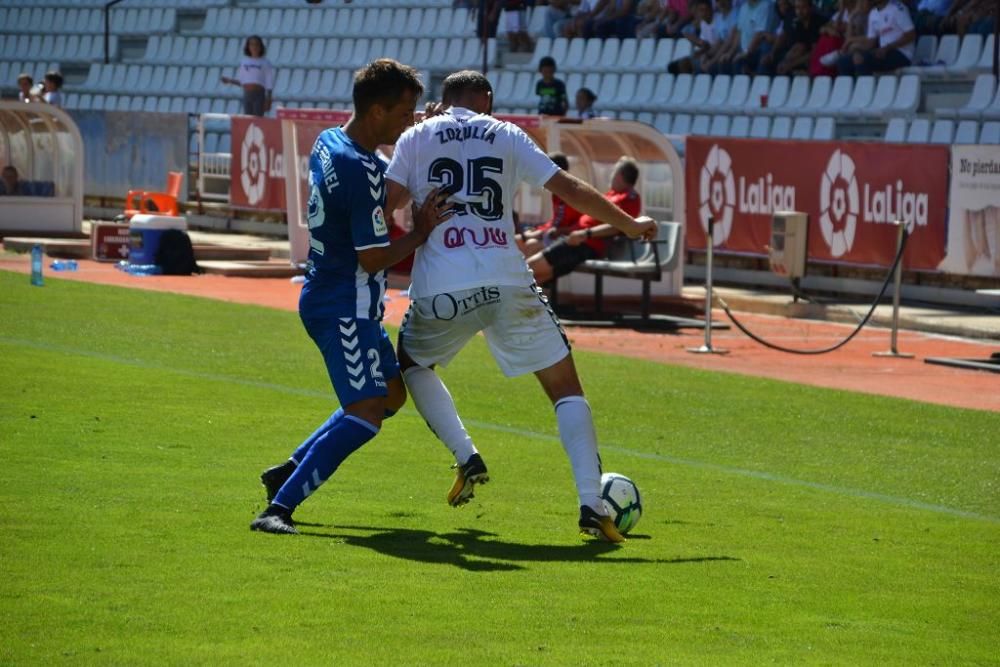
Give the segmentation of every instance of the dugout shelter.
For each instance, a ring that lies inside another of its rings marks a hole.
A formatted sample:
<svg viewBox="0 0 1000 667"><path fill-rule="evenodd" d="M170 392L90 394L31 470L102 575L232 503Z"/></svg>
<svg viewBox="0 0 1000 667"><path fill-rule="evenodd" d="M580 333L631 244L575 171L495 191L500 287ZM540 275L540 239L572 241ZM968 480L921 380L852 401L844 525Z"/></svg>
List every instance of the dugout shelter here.
<svg viewBox="0 0 1000 667"><path fill-rule="evenodd" d="M546 152L560 151L567 155L572 173L603 191L608 189L613 168L620 157L629 156L638 162L641 173L637 187L642 198L644 214L661 221L683 221L685 217L684 167L671 141L652 126L640 122L608 119L594 119L583 121L531 115L509 115L497 114L498 118L517 124ZM277 113L282 125L289 237L292 263L304 263L308 257L309 240L306 212L308 198L307 179L308 151L319 132L328 127L344 122L351 114L346 111L283 109ZM540 224L551 216L551 196L543 189L522 184L513 201L522 224ZM652 286L654 295L679 296L683 281L683 240L676 244L680 257L668 274ZM560 279L559 289L564 293L590 294L593 290L593 277L579 274L571 274ZM608 278L604 290L605 295L633 295L637 288L636 281ZM391 154L391 147L384 147L386 153Z"/></svg>
<svg viewBox="0 0 1000 667"><path fill-rule="evenodd" d="M0 194L0 231L54 234L75 234L81 232L83 213L83 174L84 146L79 129L70 116L60 108L44 103L24 103L16 101L0 101L0 169L9 165L16 167L21 185L19 194Z"/></svg>

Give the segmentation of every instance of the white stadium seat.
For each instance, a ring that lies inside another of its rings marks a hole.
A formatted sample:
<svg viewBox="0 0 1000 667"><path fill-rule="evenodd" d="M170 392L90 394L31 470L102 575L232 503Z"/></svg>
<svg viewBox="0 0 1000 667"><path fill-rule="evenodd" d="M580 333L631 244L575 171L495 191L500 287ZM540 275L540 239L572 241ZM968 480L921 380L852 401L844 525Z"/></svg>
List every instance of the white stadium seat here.
<svg viewBox="0 0 1000 667"><path fill-rule="evenodd" d="M691 132L691 116L688 114L675 114L672 119L670 133L673 134L685 135Z"/></svg>
<svg viewBox="0 0 1000 667"><path fill-rule="evenodd" d="M910 115L915 113L920 103L920 77L911 73L898 78L895 95L889 108L894 115ZM894 77L882 77L885 78L894 79ZM877 96L878 90L875 91Z"/></svg>
<svg viewBox="0 0 1000 667"><path fill-rule="evenodd" d="M1000 144L1000 121L989 121L983 123L981 130L979 141L980 144L991 145Z"/></svg>
<svg viewBox="0 0 1000 667"><path fill-rule="evenodd" d="M951 34L941 35L932 65L922 68L922 73L940 75L946 73L949 67L953 66L957 59L960 46L960 39L957 35Z"/></svg>
<svg viewBox="0 0 1000 667"><path fill-rule="evenodd" d="M730 112L743 111L747 105L753 106L753 100L748 97L751 85L751 80L749 76L741 74L732 77L729 87L728 96L722 108Z"/></svg>
<svg viewBox="0 0 1000 667"><path fill-rule="evenodd" d="M975 70L981 72L987 72L992 70L994 45L995 36L991 34L986 38L983 50L975 67Z"/></svg>
<svg viewBox="0 0 1000 667"><path fill-rule="evenodd" d="M712 76L707 74L697 74L694 78L689 97L685 102L685 106L690 108L699 107L704 107L707 103L713 80Z"/></svg>
<svg viewBox="0 0 1000 667"><path fill-rule="evenodd" d="M845 110L850 102L853 90L854 80L852 77L840 76L834 79L833 84L827 104L823 112L837 114Z"/></svg>
<svg viewBox="0 0 1000 667"><path fill-rule="evenodd" d="M850 102L843 113L847 115L855 116L864 114L870 105L874 94L875 84L873 76L860 76L855 79L854 87Z"/></svg>
<svg viewBox="0 0 1000 667"><path fill-rule="evenodd" d="M826 116L817 118L814 125L812 139L819 141L830 141L835 139L836 131L836 125L833 117Z"/></svg>
<svg viewBox="0 0 1000 667"><path fill-rule="evenodd" d="M902 118L890 118L888 123L885 128L885 133L882 137L882 141L894 144L900 144L906 141L906 119Z"/></svg>
<svg viewBox="0 0 1000 667"><path fill-rule="evenodd" d="M965 75L972 71L975 67L980 58L983 48L983 36L978 34L970 34L965 35L962 41L960 49L954 62L946 68L948 73L954 75Z"/></svg>
<svg viewBox="0 0 1000 667"><path fill-rule="evenodd" d="M691 74L681 74L674 76L669 99L663 106L668 109L683 109L690 95L693 78Z"/></svg>
<svg viewBox="0 0 1000 667"><path fill-rule="evenodd" d="M771 120L768 116L754 116L749 133L750 138L768 138L770 134Z"/></svg>
<svg viewBox="0 0 1000 667"><path fill-rule="evenodd" d="M922 118L918 118L911 121L906 137L906 143L928 143L930 136L930 123L928 119Z"/></svg>
<svg viewBox="0 0 1000 667"><path fill-rule="evenodd" d="M770 127L769 136L773 139L789 139L791 136L792 121L790 117L786 116L778 116L773 119ZM752 131L751 136L754 136Z"/></svg>
<svg viewBox="0 0 1000 667"><path fill-rule="evenodd" d="M992 74L982 74L976 77L971 94L965 105L957 109L950 109L944 108L935 110L937 114L944 117L979 118L990 105L996 93L995 80Z"/></svg>
<svg viewBox="0 0 1000 667"><path fill-rule="evenodd" d="M711 117L711 122L708 134L715 136L724 137L729 136L730 120L728 116L720 114Z"/></svg>
<svg viewBox="0 0 1000 667"><path fill-rule="evenodd" d="M809 96L805 103L798 112L817 115L826 111L830 100L832 88L832 81L831 77L825 76L818 76L813 79ZM847 79L848 77L840 77Z"/></svg>
<svg viewBox="0 0 1000 667"><path fill-rule="evenodd" d="M671 114L664 112L662 113L658 113L655 118L653 123L654 127L662 133L667 135L670 131L671 123Z"/></svg>
<svg viewBox="0 0 1000 667"><path fill-rule="evenodd" d="M963 120L958 123L954 138L954 144L975 144L977 139L979 129L977 120Z"/></svg>
<svg viewBox="0 0 1000 667"><path fill-rule="evenodd" d="M707 106L713 109L724 109L728 97L731 80L729 75L720 74L715 76L712 82L711 89L707 101Z"/></svg>
<svg viewBox="0 0 1000 667"><path fill-rule="evenodd" d="M933 124L929 141L934 144L951 144L954 136L954 121L947 119L936 119Z"/></svg>
<svg viewBox="0 0 1000 667"><path fill-rule="evenodd" d="M760 112L769 114L780 113L774 110L783 108L788 98L790 82L788 76L776 76L771 79L771 84L766 93L768 99L766 108L762 108Z"/></svg>
<svg viewBox="0 0 1000 667"><path fill-rule="evenodd" d="M734 116L729 126L729 136L736 138L744 138L749 136L751 119L746 115Z"/></svg>
<svg viewBox="0 0 1000 667"><path fill-rule="evenodd" d="M807 140L812 138L812 132L813 118L806 116L800 116L795 118L791 133L791 138L799 140Z"/></svg>
<svg viewBox="0 0 1000 667"><path fill-rule="evenodd" d="M745 103L742 106L747 109L759 110L761 97L769 94L771 88L773 84L770 78L766 76L757 76L753 78Z"/></svg>

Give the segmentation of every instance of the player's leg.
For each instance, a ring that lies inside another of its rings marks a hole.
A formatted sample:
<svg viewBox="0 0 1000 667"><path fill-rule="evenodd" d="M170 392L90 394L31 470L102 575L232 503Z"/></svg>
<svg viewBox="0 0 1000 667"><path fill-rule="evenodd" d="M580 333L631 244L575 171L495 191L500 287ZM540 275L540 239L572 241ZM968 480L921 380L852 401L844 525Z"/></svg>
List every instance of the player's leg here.
<svg viewBox="0 0 1000 667"><path fill-rule="evenodd" d="M307 329L322 352L335 390L343 406L342 414L312 442L299 464L278 491L267 509L258 516L251 525L251 529L277 533L295 533L290 516L300 504L331 476L345 459L377 434L385 415L390 382L398 383L398 365L387 337L379 322L349 318L327 318L306 323ZM399 390L397 386L395 400L399 400Z"/></svg>
<svg viewBox="0 0 1000 667"><path fill-rule="evenodd" d="M561 442L570 461L578 494L581 515L579 524L582 531L612 542L624 541L606 514L600 495L601 466L592 415L576 371L568 341L555 315L538 289L533 288L512 288L512 297L506 301L504 314L486 332L487 340L496 360L506 375L511 376L533 372L554 406Z"/></svg>
<svg viewBox="0 0 1000 667"><path fill-rule="evenodd" d="M320 438L325 436L344 415L344 409L340 406L328 420L311 434L292 454L286 462L267 469L259 476L265 488L268 504L273 500L278 491L304 459L309 451ZM383 361L383 370L387 383L388 394L385 400L384 417L394 416L406 401L406 390L401 378L389 337L383 332L381 343L380 357Z"/></svg>
<svg viewBox="0 0 1000 667"><path fill-rule="evenodd" d="M412 303L400 330L398 351L403 377L416 408L432 431L455 456L456 477L446 497L449 504L458 507L472 498L475 485L485 483L489 478L486 467L458 414L452 396L433 368L436 364L446 365L481 327L477 304L486 305L491 296L484 290L467 290L454 294L445 294L419 299Z"/></svg>
<svg viewBox="0 0 1000 667"><path fill-rule="evenodd" d="M566 275L583 262L595 256L593 249L585 244L571 245L563 239L552 244L540 252L529 258L528 263L535 277L536 283L543 285L556 278Z"/></svg>

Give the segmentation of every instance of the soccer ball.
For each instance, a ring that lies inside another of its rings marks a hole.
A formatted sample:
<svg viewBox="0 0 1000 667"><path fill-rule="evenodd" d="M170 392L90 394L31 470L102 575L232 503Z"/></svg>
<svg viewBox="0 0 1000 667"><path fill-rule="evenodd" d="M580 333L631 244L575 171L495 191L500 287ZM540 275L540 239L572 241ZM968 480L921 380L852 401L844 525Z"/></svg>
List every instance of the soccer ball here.
<svg viewBox="0 0 1000 667"><path fill-rule="evenodd" d="M642 508L639 491L634 482L623 475L615 473L603 473L601 480L601 497L608 512L619 531L623 534L628 533L638 522L641 516Z"/></svg>

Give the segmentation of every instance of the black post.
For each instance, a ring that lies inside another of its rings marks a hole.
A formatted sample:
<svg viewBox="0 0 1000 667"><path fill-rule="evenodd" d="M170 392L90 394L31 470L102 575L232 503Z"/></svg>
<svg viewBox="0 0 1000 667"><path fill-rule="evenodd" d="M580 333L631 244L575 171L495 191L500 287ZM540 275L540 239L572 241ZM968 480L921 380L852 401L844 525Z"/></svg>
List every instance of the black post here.
<svg viewBox="0 0 1000 667"><path fill-rule="evenodd" d="M110 61L110 9L115 5L123 1L124 0L111 0L105 3L104 8L104 63L109 65Z"/></svg>

